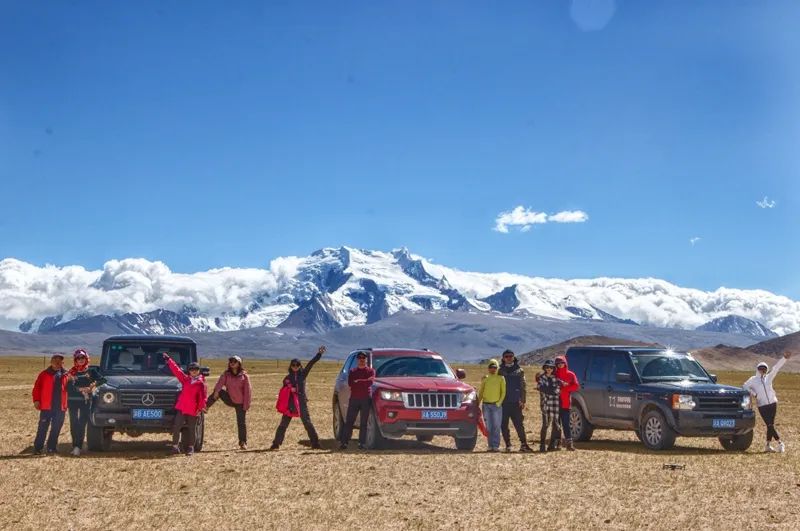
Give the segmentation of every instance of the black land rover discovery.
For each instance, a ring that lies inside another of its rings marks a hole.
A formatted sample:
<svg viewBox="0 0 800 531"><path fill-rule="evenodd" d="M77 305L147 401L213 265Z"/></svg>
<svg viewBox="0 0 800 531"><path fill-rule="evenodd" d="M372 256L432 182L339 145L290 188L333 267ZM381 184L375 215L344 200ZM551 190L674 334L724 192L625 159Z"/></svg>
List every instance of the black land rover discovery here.
<svg viewBox="0 0 800 531"><path fill-rule="evenodd" d="M171 433L175 412L174 408L181 385L165 364L162 354L167 353L179 366L186 368L188 364L198 360L196 343L189 337L144 335L125 335L110 337L104 341L99 369L107 381L95 390L87 433L88 448L93 451L109 451L115 431L133 437L155 432ZM204 418L201 412L197 424L195 450L200 451L203 445L204 433ZM208 368L202 368L203 374L208 375Z"/></svg>
<svg viewBox="0 0 800 531"><path fill-rule="evenodd" d="M649 449L660 450L672 448L677 436L717 437L725 450L745 451L752 443L755 418L749 394L741 388L717 384L715 375L709 374L690 354L663 349L621 346L583 346L569 348L566 354L570 370L575 371L580 383L580 389L572 395L571 426L573 438L577 441L586 441L590 439L595 428L632 430Z"/></svg>

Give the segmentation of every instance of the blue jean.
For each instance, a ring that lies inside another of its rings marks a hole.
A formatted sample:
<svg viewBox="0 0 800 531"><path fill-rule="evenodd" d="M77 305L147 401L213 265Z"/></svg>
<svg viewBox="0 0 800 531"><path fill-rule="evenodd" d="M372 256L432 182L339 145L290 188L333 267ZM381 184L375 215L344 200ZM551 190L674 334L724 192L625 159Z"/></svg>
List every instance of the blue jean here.
<svg viewBox="0 0 800 531"><path fill-rule="evenodd" d="M571 410L562 408L559 411L559 413L563 437L568 440L572 438L570 420L570 414Z"/></svg>
<svg viewBox="0 0 800 531"><path fill-rule="evenodd" d="M489 403L483 403L483 412L484 420L488 433L488 444L491 449L499 449L500 445L501 435L502 411L502 407L498 405Z"/></svg>
<svg viewBox="0 0 800 531"><path fill-rule="evenodd" d="M65 412L60 409L54 410L41 410L40 413L37 432L34 443L34 449L39 452L44 448L45 442L47 436L47 451L52 452L56 451L58 442L58 438L64 422L65 416ZM46 435L49 427L49 437Z"/></svg>

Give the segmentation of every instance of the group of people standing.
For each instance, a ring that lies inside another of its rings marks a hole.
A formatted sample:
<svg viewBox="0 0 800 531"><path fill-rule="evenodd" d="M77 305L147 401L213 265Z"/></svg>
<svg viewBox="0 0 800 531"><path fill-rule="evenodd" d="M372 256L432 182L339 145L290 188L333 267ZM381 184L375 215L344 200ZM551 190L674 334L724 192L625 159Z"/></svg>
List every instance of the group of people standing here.
<svg viewBox="0 0 800 531"><path fill-rule="evenodd" d="M82 348L73 353L73 367L64 370L64 355L56 354L51 357L50 365L37 376L32 393L34 407L39 411L38 427L34 442L34 453L55 454L65 415L69 410L72 455L80 457L88 425L93 391L106 379L90 363L89 354ZM187 427L186 454L193 455L197 418L219 400L235 410L240 450L247 449L246 415L251 405L252 387L240 356L230 356L226 370L220 376L209 398L199 363L190 363L185 372L165 353L165 364L182 385L177 399L171 453L180 453L179 442L182 429ZM507 452L512 450L509 422L513 423L522 452L534 452L528 443L524 425L524 413L527 401L527 384L524 372L513 352L507 349L502 355L501 362L491 358L479 387L476 403L483 416L490 452L500 452L501 436ZM566 356L558 356L553 360L546 360L535 376L541 414L540 452L559 450L562 446L575 451L570 429L571 394L579 389L578 377L568 368ZM305 367L299 359L291 360L275 407L282 416L269 450L276 450L281 446L292 418L299 417L307 433L312 449L321 449L319 438L310 417L305 379L327 349L322 345ZM337 435L341 450L348 447L356 418L360 416L359 450L364 448L371 400L370 391L376 372L368 364L367 355L362 352L357 355L357 366L349 371L348 380L351 392L344 424ZM766 451L784 452L785 446L774 426L778 403L772 381L791 354L786 352L770 371L766 363L759 363L755 374L742 387L756 397L759 411L767 427ZM775 439L777 448L771 446Z"/></svg>
<svg viewBox="0 0 800 531"><path fill-rule="evenodd" d="M509 425L511 420L519 439L521 452L534 452L528 443L524 425L524 413L527 397L527 384L524 372L512 350L506 350L502 355L500 363L495 359L489 360L486 374L481 381L477 397L486 427L489 452L499 452L502 437L507 452L512 450ZM539 451L543 452L557 450L564 446L568 450L575 450L571 436L569 420L571 401L571 393L579 388L577 376L567 368L566 357L560 356L553 360L547 360L535 377L537 389L540 394L540 407L542 420ZM548 430L551 435L549 446L547 442Z"/></svg>

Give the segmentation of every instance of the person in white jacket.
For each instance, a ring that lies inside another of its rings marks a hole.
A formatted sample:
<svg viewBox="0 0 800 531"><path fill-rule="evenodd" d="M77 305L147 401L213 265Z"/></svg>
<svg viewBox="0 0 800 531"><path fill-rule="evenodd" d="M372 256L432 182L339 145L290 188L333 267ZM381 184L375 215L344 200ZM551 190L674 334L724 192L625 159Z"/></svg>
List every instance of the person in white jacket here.
<svg viewBox="0 0 800 531"><path fill-rule="evenodd" d="M767 439L765 451L770 452L776 451L770 443L774 439L778 444L777 452L785 452L785 446L774 426L777 409L777 397L773 387L774 378L785 363L792 355L788 352L784 352L783 356L770 371L767 363L761 362L757 365L756 374L748 379L742 387L756 397L759 412L767 427Z"/></svg>

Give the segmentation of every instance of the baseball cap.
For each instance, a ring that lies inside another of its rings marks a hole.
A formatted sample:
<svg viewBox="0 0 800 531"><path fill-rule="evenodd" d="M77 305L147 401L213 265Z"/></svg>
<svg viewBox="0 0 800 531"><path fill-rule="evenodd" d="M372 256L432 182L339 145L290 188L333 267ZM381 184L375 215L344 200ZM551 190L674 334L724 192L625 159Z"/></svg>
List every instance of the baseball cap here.
<svg viewBox="0 0 800 531"><path fill-rule="evenodd" d="M236 355L233 355L228 357L228 361L236 361L241 364L242 363L242 359L240 356Z"/></svg>

